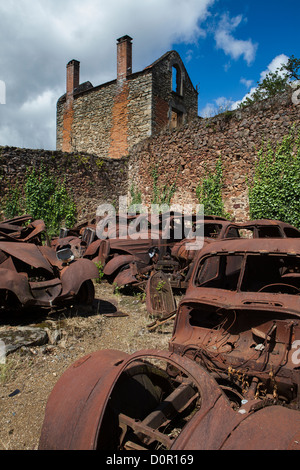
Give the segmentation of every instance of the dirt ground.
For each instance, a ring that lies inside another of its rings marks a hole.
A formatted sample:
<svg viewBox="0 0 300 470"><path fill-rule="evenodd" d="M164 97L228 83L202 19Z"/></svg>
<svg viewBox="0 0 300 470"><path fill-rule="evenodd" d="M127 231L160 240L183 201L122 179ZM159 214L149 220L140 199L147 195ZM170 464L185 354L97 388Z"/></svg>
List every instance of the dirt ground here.
<svg viewBox="0 0 300 470"><path fill-rule="evenodd" d="M167 349L173 326L173 319L151 331L146 327L153 321L147 313L145 303L141 295L135 294L114 293L112 286L104 282L100 284L95 284L96 294L92 313L78 310L66 311L49 315L47 313L29 318L25 316L11 317L0 322L0 328L9 328L16 325L29 326L36 326L47 328L51 340L46 345L22 348L6 357L5 364L0 365L0 450L33 450L38 448L39 439L48 397L54 386L65 370L77 359L87 354L100 349L115 349L130 353L143 349Z"/></svg>

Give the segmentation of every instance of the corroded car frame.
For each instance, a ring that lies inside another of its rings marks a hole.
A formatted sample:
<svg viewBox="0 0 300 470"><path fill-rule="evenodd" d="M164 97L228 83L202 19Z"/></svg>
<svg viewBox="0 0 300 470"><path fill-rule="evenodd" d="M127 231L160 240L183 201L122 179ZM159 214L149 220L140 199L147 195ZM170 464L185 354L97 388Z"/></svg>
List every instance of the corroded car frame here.
<svg viewBox="0 0 300 470"><path fill-rule="evenodd" d="M298 284L300 279L300 239L265 239L261 240L244 240L237 244L235 240L217 242L205 248L195 265L190 285L184 298L179 305L168 352L143 350L130 355L120 351L104 350L87 355L76 362L64 373L54 388L48 400L39 445L39 449L92 449L113 451L122 450L251 450L300 449L300 365L293 359L293 344L300 341L300 296L280 287L263 289L251 287L249 280L243 284L248 267L247 261L260 260L259 267L270 256L269 266L277 266L283 284ZM223 269L224 260L230 264L224 279ZM212 260L210 271L205 264L207 260ZM269 280L265 277L265 285L270 285ZM251 277L256 280L257 270ZM212 277L212 266L216 273ZM208 274L208 279L200 282ZM235 271L238 264L238 277Z"/></svg>
<svg viewBox="0 0 300 470"><path fill-rule="evenodd" d="M49 238L47 234L46 227L44 221L39 219L38 220L34 219L31 215L24 215L8 219L0 222L0 241L12 241L26 243L34 243L38 245L47 244L45 245L50 246L50 242Z"/></svg>
<svg viewBox="0 0 300 470"><path fill-rule="evenodd" d="M39 450L103 450L108 451L133 450L207 450L236 449L240 450L261 449L299 449L300 412L283 407L275 406L260 407L254 397L245 402L237 411L232 408L231 403L213 377L205 369L189 359L166 351L143 350L131 355L116 350L102 350L88 355L75 362L62 376L54 388L47 403L39 444ZM165 370L158 369L152 362L164 364ZM167 374L165 369L169 369L171 374Z"/></svg>
<svg viewBox="0 0 300 470"><path fill-rule="evenodd" d="M0 307L6 310L33 307L53 307L65 305L71 302L77 303L92 304L94 297L94 288L92 279L97 278L99 273L97 268L93 262L85 259L79 259L72 262L58 260L54 250L47 246L39 246L33 243L0 242Z"/></svg>

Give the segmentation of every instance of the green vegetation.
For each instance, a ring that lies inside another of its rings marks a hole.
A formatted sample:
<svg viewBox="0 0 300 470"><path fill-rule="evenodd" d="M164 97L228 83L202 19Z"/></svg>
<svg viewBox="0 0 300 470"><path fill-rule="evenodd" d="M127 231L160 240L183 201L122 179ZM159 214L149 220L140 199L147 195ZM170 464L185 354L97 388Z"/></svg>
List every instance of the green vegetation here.
<svg viewBox="0 0 300 470"><path fill-rule="evenodd" d="M287 64L283 64L273 72L267 73L265 77L261 82L257 82L258 84L254 92L243 101L243 102L238 106L242 108L246 106L250 105L254 103L274 96L288 89L288 88L294 80L299 80L300 78L299 67L300 69L300 59L296 58L292 55L288 60Z"/></svg>
<svg viewBox="0 0 300 470"><path fill-rule="evenodd" d="M230 218L230 214L226 213L224 209L224 204L222 198L223 177L223 173L221 157L216 163L214 171L207 172L207 176L198 185L196 189L196 193L199 203L203 205L204 213L206 215L213 215L228 218Z"/></svg>
<svg viewBox="0 0 300 470"><path fill-rule="evenodd" d="M131 198L130 208L134 211L138 209L138 205L142 204L142 196L141 191L137 190L134 184L132 183L130 190Z"/></svg>
<svg viewBox="0 0 300 470"><path fill-rule="evenodd" d="M152 169L153 187L153 194L151 204L165 205L169 206L172 198L176 190L177 179L179 171L179 167L178 169L176 177L172 184L167 183L163 185L159 183L159 173L158 169L159 167L159 163Z"/></svg>
<svg viewBox="0 0 300 470"><path fill-rule="evenodd" d="M67 226L72 226L76 220L76 207L72 197L65 186L65 182L48 173L45 168L41 167L40 169L33 168L27 170L24 183L22 189L18 181L14 187L10 186L8 193L2 201L5 217L9 218L26 213L31 215L36 219L43 219L46 225L49 236L57 235L62 222Z"/></svg>
<svg viewBox="0 0 300 470"><path fill-rule="evenodd" d="M98 268L99 275L97 279L95 279L95 282L99 284L101 283L104 275L103 269L104 267L101 262L101 261L95 263L97 268Z"/></svg>
<svg viewBox="0 0 300 470"><path fill-rule="evenodd" d="M249 184L249 193L250 215L251 219L267 218L280 220L300 228L300 132L296 136L293 130L290 134L284 137L281 143L274 150L269 143L266 148L261 148L258 153L258 159L255 166L253 179Z"/></svg>
<svg viewBox="0 0 300 470"><path fill-rule="evenodd" d="M158 292L162 291L166 283L167 282L160 280L162 281L159 281L156 287L156 289Z"/></svg>

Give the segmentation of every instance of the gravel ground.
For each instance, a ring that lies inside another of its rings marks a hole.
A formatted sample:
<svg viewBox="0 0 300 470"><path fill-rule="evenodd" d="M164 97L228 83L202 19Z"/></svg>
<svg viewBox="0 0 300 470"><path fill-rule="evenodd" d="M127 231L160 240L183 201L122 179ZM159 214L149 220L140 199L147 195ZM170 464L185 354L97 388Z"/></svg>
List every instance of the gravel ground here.
<svg viewBox="0 0 300 470"><path fill-rule="evenodd" d="M66 369L76 360L84 355L100 349L117 349L128 353L132 353L144 348L167 349L173 326L173 319L150 332L147 327L152 321L146 311L145 303L140 295L113 294L112 286L105 283L95 284L96 292L93 312L73 311L66 311L49 315L45 314L29 318L25 316L7 318L0 325L1 329L8 329L17 324L25 326L39 326L47 329L51 342L41 346L22 348L15 352L8 355L4 364L0 366L0 450L32 450L37 449L47 401L49 395L57 381ZM127 314L127 316L108 316L113 310ZM59 337L58 342L53 339L55 335Z"/></svg>

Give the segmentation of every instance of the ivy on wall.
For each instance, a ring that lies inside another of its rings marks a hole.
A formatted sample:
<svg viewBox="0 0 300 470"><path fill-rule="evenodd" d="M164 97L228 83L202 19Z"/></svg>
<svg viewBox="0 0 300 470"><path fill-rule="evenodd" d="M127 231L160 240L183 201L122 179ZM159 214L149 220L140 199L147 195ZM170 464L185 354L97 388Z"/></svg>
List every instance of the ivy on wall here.
<svg viewBox="0 0 300 470"><path fill-rule="evenodd" d="M297 136L293 129L289 135L285 136L282 141L274 150L269 142L266 149L262 147L259 151L257 161L255 165L252 181L248 183L249 193L250 217L254 219L266 218L280 220L300 228L300 131Z"/></svg>
<svg viewBox="0 0 300 470"><path fill-rule="evenodd" d="M57 235L60 227L62 223L69 227L73 226L76 221L76 206L63 181L48 173L43 166L39 169L33 168L27 170L22 191L18 182L14 187L10 186L6 198L0 202L3 204L4 215L8 218L27 213L36 219L43 219L45 223L50 236Z"/></svg>
<svg viewBox="0 0 300 470"><path fill-rule="evenodd" d="M226 213L224 208L224 204L222 198L223 176L223 171L221 158L216 162L214 171L206 171L207 174L205 178L200 182L196 188L196 195L198 199L199 204L203 204L204 214L207 215L213 215L222 217L226 218L230 218L230 214Z"/></svg>
<svg viewBox="0 0 300 470"><path fill-rule="evenodd" d="M152 169L153 187L153 193L151 203L152 204L164 205L169 206L176 189L177 180L179 172L179 167L177 173L177 174L174 180L170 185L169 183L161 184L159 182L159 163Z"/></svg>
<svg viewBox="0 0 300 470"><path fill-rule="evenodd" d="M130 207L133 211L138 210L139 207L142 203L142 196L141 191L137 189L135 185L132 183L130 190L131 200Z"/></svg>

